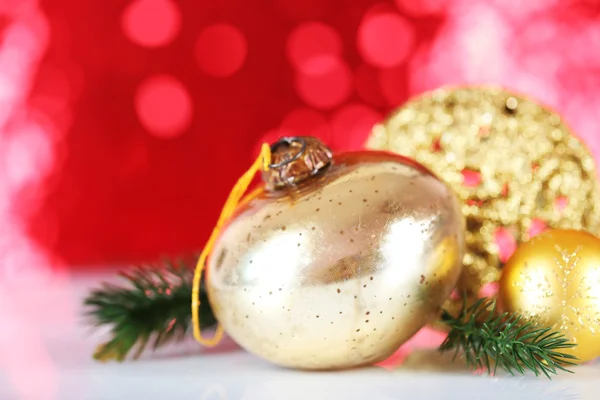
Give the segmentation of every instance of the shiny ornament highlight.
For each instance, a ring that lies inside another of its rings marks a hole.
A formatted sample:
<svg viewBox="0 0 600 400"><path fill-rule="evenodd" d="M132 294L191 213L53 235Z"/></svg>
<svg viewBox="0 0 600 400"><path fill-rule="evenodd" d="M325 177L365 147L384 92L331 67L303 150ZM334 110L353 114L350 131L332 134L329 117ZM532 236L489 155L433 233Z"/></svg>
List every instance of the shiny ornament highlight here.
<svg viewBox="0 0 600 400"><path fill-rule="evenodd" d="M550 230L521 245L505 265L499 285L499 300L504 311L520 313L526 321L531 321L564 333L569 340L577 345L572 349L565 349L564 352L575 355L582 363L600 356L600 239L586 232L573 230Z"/></svg>
<svg viewBox="0 0 600 400"><path fill-rule="evenodd" d="M462 209L467 221L466 252L464 259L464 271L459 286L474 301L484 286L499 279L502 261L496 239L499 233L517 244L527 240L539 226L600 232L600 196L594 159L581 141L575 137L558 114L530 99L496 87L448 87L426 93L410 101L390 115L385 121L375 126L367 144L367 148L388 150L413 158L427 167L451 185L462 201ZM459 301L450 301L444 306L455 313L460 307Z"/></svg>
<svg viewBox="0 0 600 400"><path fill-rule="evenodd" d="M211 305L217 318L227 333L246 350L281 366L315 370L348 368L382 361L436 316L441 306L450 294L460 276L464 242L464 221L457 198L451 189L428 170L412 160L386 152L364 151L334 154L316 138L302 137L283 140L272 146L271 168L263 173L263 184L243 201L219 234L207 263L206 284Z"/></svg>

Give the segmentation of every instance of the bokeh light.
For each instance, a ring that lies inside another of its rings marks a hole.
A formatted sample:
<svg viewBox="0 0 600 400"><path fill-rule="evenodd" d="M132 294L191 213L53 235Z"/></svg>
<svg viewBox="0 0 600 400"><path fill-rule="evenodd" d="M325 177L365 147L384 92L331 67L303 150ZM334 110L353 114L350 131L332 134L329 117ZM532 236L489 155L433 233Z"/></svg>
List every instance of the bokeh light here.
<svg viewBox="0 0 600 400"><path fill-rule="evenodd" d="M463 178L463 185L473 188L479 186L482 181L482 179L481 174L477 171L466 169L465 168L462 172Z"/></svg>
<svg viewBox="0 0 600 400"><path fill-rule="evenodd" d="M172 42L179 32L181 28L181 18L180 11L176 3L172 0L133 0L125 9L122 15L121 25L126 36L133 42L141 46L148 47L154 47L165 46Z"/></svg>
<svg viewBox="0 0 600 400"><path fill-rule="evenodd" d="M209 26L202 31L198 38L196 45L196 58L201 69L206 73L212 76L221 78L230 76L237 72L243 65L246 59L248 49L244 35L234 26L222 23Z"/></svg>
<svg viewBox="0 0 600 400"><path fill-rule="evenodd" d="M546 222L540 219L532 219L530 229L528 230L528 234L530 237L534 237L542 233L547 229L547 225Z"/></svg>
<svg viewBox="0 0 600 400"><path fill-rule="evenodd" d="M338 59L332 59L326 65L320 65L320 70L311 69L311 73L298 73L295 82L297 92L301 99L307 104L314 107L322 109L329 109L341 104L348 98L352 91L352 76L349 68L346 63Z"/></svg>
<svg viewBox="0 0 600 400"><path fill-rule="evenodd" d="M169 214L171 235L162 235L163 226L146 218L155 227L140 236L132 234L133 228L100 222L102 217L118 213L103 196L120 196L124 203L137 201L112 183L129 181L142 192L154 180L166 191L174 190L168 176L171 167L183 171L196 164L201 171L209 169L209 157L198 158L191 148L220 148L225 141L237 146L223 173L231 179L247 166L245 152L268 130L289 134L314 134L331 140L335 147L355 147L366 139L368 129L354 129L355 138L339 127L346 107L360 104L382 117L414 95L444 85L495 83L533 96L557 109L593 152L600 154L597 119L600 53L591 51L600 44L599 17L587 6L569 7L570 2L532 0L518 7L501 0L371 0L348 4L327 0L276 0L260 8L246 2L223 7L203 2L180 2L176 0L124 0L120 4L99 6L80 1L76 8L64 0L42 1L49 18L41 10L39 0L8 0L0 3L4 75L0 75L0 127L16 116L24 113L52 137L49 146L55 171L56 198L52 198L34 224L55 219L62 227L58 246L78 261L108 253L143 256L164 242L169 252L186 251L195 236L200 243L210 232L210 226L200 233L191 227L183 228L188 210L165 210L160 199L149 196L139 214L154 215L159 209ZM164 91L175 103L143 90L155 74L168 74L176 82ZM207 220L222 207L217 197L202 197L200 211ZM28 176L36 163L7 168L11 176ZM111 149L119 150L119 163L110 165L99 158ZM185 133L185 137L161 149L155 138L174 138ZM215 191L226 194L229 182L210 181ZM99 156L92 166L76 155L88 152ZM69 156L60 155L56 139L62 140ZM95 176L95 189L87 185L83 176ZM170 152L180 151L182 156L167 162ZM192 199L195 193L180 193L181 199ZM102 237L119 237L112 246ZM84 224L75 222L97 214ZM53 232L36 226L35 232ZM32 73L43 58L42 68ZM190 144L189 148L177 148L182 143ZM55 234L43 233L47 240ZM12 203L10 195L2 201Z"/></svg>
<svg viewBox="0 0 600 400"><path fill-rule="evenodd" d="M405 0L346 2L334 0L276 0L265 4L164 0L124 0L117 2L62 0L0 0L0 314L11 321L7 335L0 336L0 370L22 398L38 398L58 391L53 358L47 353L38 320L47 317L60 330L72 300L68 299L51 313L24 313L11 305L27 303L30 310L39 310L28 294L57 288L67 283L48 277L56 255L85 270L85 263L104 264L153 259L163 254L182 254L203 246L237 174L245 171L263 141L271 143L285 135L316 135L337 151L362 148L372 126L409 97L443 85L493 83L521 92L555 108L600 161L599 119L600 51L600 19L592 1L526 0L517 5L507 0ZM505 261L517 245L508 228L498 233L497 244ZM443 335L427 336L427 328L413 338L429 347L441 342ZM475 187L480 181L466 170L463 183ZM531 236L545 229L542 221L532 221ZM227 159L214 174L215 161L226 149ZM414 346L413 339L397 353L399 360ZM569 198L556 201L556 213L564 211ZM27 333L25 340L16 333L15 326Z"/></svg>
<svg viewBox="0 0 600 400"><path fill-rule="evenodd" d="M368 19L376 15L387 14L397 15L397 9L393 3L383 2L379 2L371 6L367 9L362 17L361 21Z"/></svg>
<svg viewBox="0 0 600 400"><path fill-rule="evenodd" d="M403 63L406 59L415 41L415 34L412 26L407 20L398 14L388 13L374 13L365 17L358 29L358 34L357 42L358 49L365 61L376 67L388 68L397 66Z"/></svg>
<svg viewBox="0 0 600 400"><path fill-rule="evenodd" d="M27 185L38 182L45 177L44 174L49 172L54 165L54 158L56 154L53 147L52 139L52 135L40 126L30 122L22 125L18 131L18 137L14 136L2 140L5 147L5 155L0 163L4 166L7 180L6 183L14 190Z"/></svg>
<svg viewBox="0 0 600 400"><path fill-rule="evenodd" d="M484 297L493 298L497 295L499 287L498 283L497 282L493 282L491 283L485 284L480 290L478 294L479 297Z"/></svg>
<svg viewBox="0 0 600 400"><path fill-rule="evenodd" d="M409 93L416 93L448 84L477 84L492 82L514 89L517 80L514 71L519 70L518 65L509 53L516 46L505 17L485 3L476 2L472 3L458 1L454 3L451 11L432 43L421 46L412 58L409 67L410 80Z"/></svg>
<svg viewBox="0 0 600 400"><path fill-rule="evenodd" d="M331 128L323 114L315 110L307 108L298 108L286 115L281 124L280 129L288 135L297 136L316 136L326 142L330 142Z"/></svg>
<svg viewBox="0 0 600 400"><path fill-rule="evenodd" d="M363 104L351 103L336 111L331 118L331 123L333 130L332 146L337 150L355 150L363 148L365 140L375 124L381 121L382 115L374 109Z"/></svg>
<svg viewBox="0 0 600 400"><path fill-rule="evenodd" d="M294 68L303 73L309 74L313 74L317 73L324 68L330 68L342 55L342 42L339 36L334 29L327 25L317 22L309 22L298 26L289 36L286 48L287 56Z"/></svg>
<svg viewBox="0 0 600 400"><path fill-rule="evenodd" d="M6 378L4 382L20 398L54 398L58 393L57 368L44 340L41 321L51 314L52 326L61 327L70 311L66 303L55 303L50 314L40 305L40 298L31 293L47 293L52 288L64 283L64 279L59 279L60 266L50 254L51 250L35 242L29 235L29 218L41 208L45 193L44 182L57 166L57 160L61 152L56 140L64 136L51 128L56 125L69 126L63 123L55 124L51 113L56 112L68 120L70 112L64 109L69 100L64 94L69 90L67 82L61 81L43 88L44 96L36 97L37 108L30 107L29 100L35 87L34 83L50 42L49 23L36 0L20 0L0 3L0 112L0 221L0 316L5 323L0 338L0 375ZM48 231L55 231L59 226L53 225Z"/></svg>
<svg viewBox="0 0 600 400"><path fill-rule="evenodd" d="M183 84L173 77L166 75L158 75L146 79L140 86L137 91L135 99L135 107L140 121L150 134L159 138L167 139L179 136L187 130L191 122L193 111L191 99L189 94Z"/></svg>
<svg viewBox="0 0 600 400"><path fill-rule="evenodd" d="M514 235L509 229L503 228L499 228L495 235L495 243L498 249L499 258L501 262L506 262L513 254L517 247L517 243Z"/></svg>
<svg viewBox="0 0 600 400"><path fill-rule="evenodd" d="M452 0L417 0L419 1L411 0L395 0L396 5L400 11L414 17L421 17L440 14L452 3Z"/></svg>
<svg viewBox="0 0 600 400"><path fill-rule="evenodd" d="M524 1L517 8L514 3L503 0L487 0L487 3L496 10L510 18L515 23L520 23L527 24L531 19L531 17L537 14L546 12L550 10L562 0L532 0ZM563 4L578 3L570 1L563 1ZM436 0L440 2L445 0Z"/></svg>

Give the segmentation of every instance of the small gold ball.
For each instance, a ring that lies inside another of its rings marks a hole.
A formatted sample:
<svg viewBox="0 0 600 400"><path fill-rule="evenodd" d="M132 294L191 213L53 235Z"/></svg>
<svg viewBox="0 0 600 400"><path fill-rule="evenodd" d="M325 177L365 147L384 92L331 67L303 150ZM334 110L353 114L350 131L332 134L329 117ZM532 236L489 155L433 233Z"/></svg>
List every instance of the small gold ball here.
<svg viewBox="0 0 600 400"><path fill-rule="evenodd" d="M499 284L499 301L505 312L522 314L524 319L563 333L577 347L562 351L577 357L581 363L600 357L600 239L586 232L573 230L550 230L521 245L505 265Z"/></svg>

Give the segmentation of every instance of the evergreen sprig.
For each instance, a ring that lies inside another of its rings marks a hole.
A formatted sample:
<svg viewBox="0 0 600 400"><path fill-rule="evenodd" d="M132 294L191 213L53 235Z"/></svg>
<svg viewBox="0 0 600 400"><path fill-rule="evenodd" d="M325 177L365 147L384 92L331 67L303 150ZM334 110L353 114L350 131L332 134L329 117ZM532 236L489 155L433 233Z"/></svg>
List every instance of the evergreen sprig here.
<svg viewBox="0 0 600 400"><path fill-rule="evenodd" d="M170 342L185 339L191 330L191 305L193 270L182 261L177 263L167 262L155 265L146 265L134 267L130 272L122 272L118 274L126 281L127 285L118 285L105 283L98 289L92 291L84 300L84 304L89 310L85 313L95 327L111 326L111 339L97 348L93 358L102 361L116 360L121 361L125 360L132 350L138 346L132 358L137 359L150 343L154 350ZM200 292L200 305L199 314L201 326L208 328L215 325L216 321L209 304L203 283Z"/></svg>
<svg viewBox="0 0 600 400"><path fill-rule="evenodd" d="M93 357L98 360L105 361L113 360L124 361L137 345L133 358L138 358L150 342L154 350L172 341L178 341L191 334L191 302L193 271L183 260L176 265L168 261L162 264L133 267L130 272L118 274L127 281L125 286L105 283L98 289L93 290L84 301L92 326L111 326L111 340L99 346ZM519 315L497 312L495 300L484 298L467 307L465 296L463 306L457 317L446 311L442 311L442 322L449 327L448 336L440 347L440 352L454 351L454 359L462 353L467 365L474 369L487 369L488 373L495 374L498 368L505 370L511 374L532 372L537 376L543 374L548 378L560 370L570 372L567 367L574 364L577 358L562 351L575 346L561 334L525 321ZM200 293L200 324L207 329L217 323L210 306L203 281Z"/></svg>
<svg viewBox="0 0 600 400"><path fill-rule="evenodd" d="M490 374L495 374L499 367L512 375L516 373L525 374L527 370L531 371L537 376L543 374L551 380L551 374L557 374L558 370L570 372L566 367L570 365L575 365L576 357L561 351L572 348L576 345L569 342L565 336L546 327L537 327L533 322L525 322L520 315L496 312L496 301L485 298L481 298L468 308L464 302L459 316L455 317L446 311L442 312L442 320L450 329L448 336L440 347L441 352L454 350L454 360L462 350L467 365L474 369L485 369Z"/></svg>

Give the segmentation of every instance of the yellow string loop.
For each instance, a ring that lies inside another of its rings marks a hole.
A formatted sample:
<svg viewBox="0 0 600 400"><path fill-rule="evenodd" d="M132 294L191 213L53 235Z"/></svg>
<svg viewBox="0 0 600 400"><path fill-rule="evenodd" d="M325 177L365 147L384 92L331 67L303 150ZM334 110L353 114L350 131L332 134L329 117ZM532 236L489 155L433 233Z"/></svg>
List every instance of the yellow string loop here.
<svg viewBox="0 0 600 400"><path fill-rule="evenodd" d="M260 170L268 171L271 160L271 155L270 146L265 143L262 146L260 155L249 169L239 179L233 188L223 208L217 223L210 237L199 258L194 275L192 293L192 319L194 338L201 344L208 347L213 347L219 344L222 339L224 332L222 326L218 324L215 334L210 338L202 338L199 320L199 292L201 279L206 260L212 249L222 226L232 215L255 175Z"/></svg>

